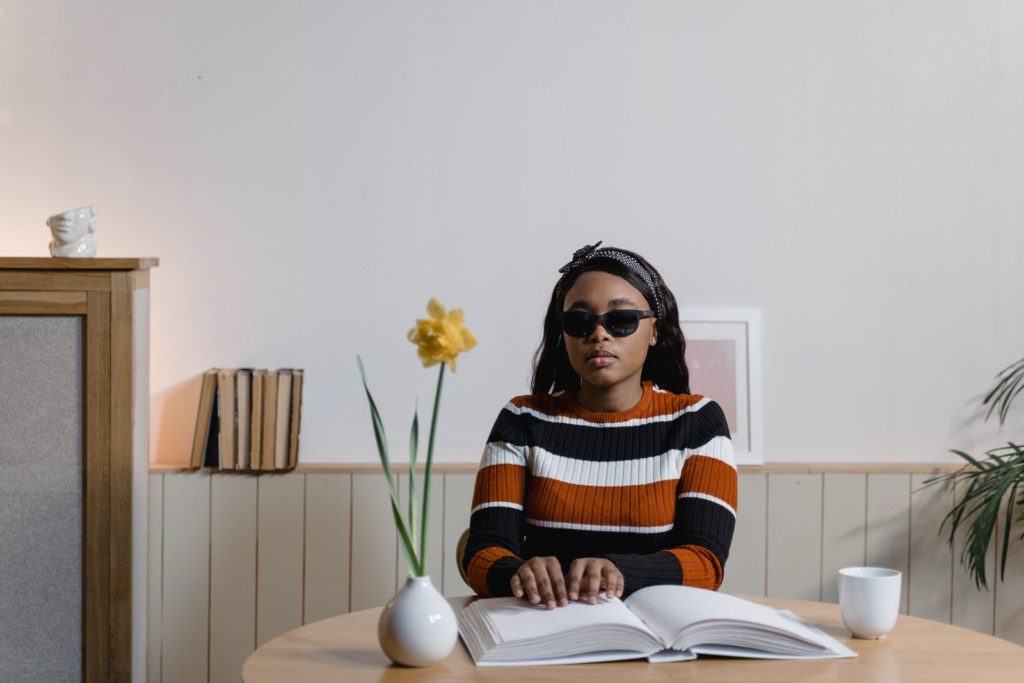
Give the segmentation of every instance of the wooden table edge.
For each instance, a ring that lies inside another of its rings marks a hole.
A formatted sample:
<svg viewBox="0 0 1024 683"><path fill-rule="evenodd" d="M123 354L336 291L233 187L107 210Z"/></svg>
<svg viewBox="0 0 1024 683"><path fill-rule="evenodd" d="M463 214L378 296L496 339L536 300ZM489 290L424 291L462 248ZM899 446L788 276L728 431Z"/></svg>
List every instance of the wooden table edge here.
<svg viewBox="0 0 1024 683"><path fill-rule="evenodd" d="M895 643L902 645L910 639L921 643L932 639L927 633L940 626L948 639L954 639L969 649L975 644L979 657L1011 658L1015 671L1024 670L1024 647L1003 639L959 626L900 613L892 635L878 640L855 639L842 625L838 604L791 598L739 595L745 599L779 609L790 609L811 624L816 626L860 655L872 653L876 658ZM370 677L374 671L381 678L410 678L424 680L491 678L489 671L520 672L523 681L535 680L544 672L558 671L558 678L593 681L585 672L594 665L551 665L482 668L474 667L460 638L455 646L462 652L453 652L446 661L432 667L413 669L386 664L383 653L377 650L373 654L377 661L367 663L360 673ZM309 633L335 627L331 622L349 621L375 626L382 606L335 616L307 624L270 640L246 658L242 670L242 681L255 683L253 676L261 677L265 672L255 672L254 668L263 665L263 660L290 650L290 645L305 629ZM608 662L601 666L618 668L624 666L654 667L658 670L675 664L648 664L640 659L620 662ZM699 658L688 665L692 667L714 665L714 661L729 661L736 665L766 661L762 660ZM845 663L849 666L856 666L861 657L853 659L809 660L774 660L800 664ZM448 598L455 611L474 600L475 596ZM989 672L1001 677L1004 668L998 668ZM975 680L990 680L985 675ZM649 670L643 667L636 672ZM897 639L903 634L903 642Z"/></svg>

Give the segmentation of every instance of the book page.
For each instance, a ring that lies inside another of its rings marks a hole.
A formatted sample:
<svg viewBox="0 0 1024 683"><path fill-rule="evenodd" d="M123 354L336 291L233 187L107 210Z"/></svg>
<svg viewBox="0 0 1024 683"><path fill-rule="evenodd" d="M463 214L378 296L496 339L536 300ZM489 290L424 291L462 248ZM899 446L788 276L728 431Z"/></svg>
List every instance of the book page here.
<svg viewBox="0 0 1024 683"><path fill-rule="evenodd" d="M486 603L486 612L489 622L505 642L521 640L541 640L573 631L582 631L604 625L614 624L626 626L650 634L653 642L657 642L657 638L639 618L623 605L620 599L600 599L596 605L580 602L571 602L565 606L550 610L533 605L520 598L495 598L478 601L474 604Z"/></svg>
<svg viewBox="0 0 1024 683"><path fill-rule="evenodd" d="M625 601L626 606L639 616L665 643L680 649L688 649L697 645L711 644L734 645L793 654L832 650L834 641L818 629L783 614L777 610L730 595L709 590L682 586L652 586L636 592Z"/></svg>
<svg viewBox="0 0 1024 683"><path fill-rule="evenodd" d="M595 605L577 602L550 611L516 598L493 598L474 601L457 613L459 631L476 665L482 666L597 662L645 657L663 650L664 645L619 599L601 600Z"/></svg>

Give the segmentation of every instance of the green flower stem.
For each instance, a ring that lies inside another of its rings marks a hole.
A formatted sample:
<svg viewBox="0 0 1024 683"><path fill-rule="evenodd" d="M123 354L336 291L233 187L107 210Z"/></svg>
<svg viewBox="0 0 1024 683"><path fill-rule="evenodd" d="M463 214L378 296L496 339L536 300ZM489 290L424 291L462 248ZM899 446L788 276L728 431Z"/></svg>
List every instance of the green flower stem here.
<svg viewBox="0 0 1024 683"><path fill-rule="evenodd" d="M423 487L423 504L422 508L419 559L421 575L426 575L427 564L426 557L428 530L428 515L430 496L430 488L435 436L445 370L445 363L441 363L435 395L430 429Z"/></svg>
<svg viewBox="0 0 1024 683"><path fill-rule="evenodd" d="M414 571L418 565L415 555L415 549L414 544L406 528L406 526L401 516L400 510L396 500L392 497L392 512L398 533L399 533L407 563Z"/></svg>
<svg viewBox="0 0 1024 683"><path fill-rule="evenodd" d="M417 498L416 494L415 477L418 447L418 408L414 410L414 418L410 433L410 466L408 490L408 513L409 529L411 536L412 547L415 548L417 544L416 531L417 531L416 504Z"/></svg>

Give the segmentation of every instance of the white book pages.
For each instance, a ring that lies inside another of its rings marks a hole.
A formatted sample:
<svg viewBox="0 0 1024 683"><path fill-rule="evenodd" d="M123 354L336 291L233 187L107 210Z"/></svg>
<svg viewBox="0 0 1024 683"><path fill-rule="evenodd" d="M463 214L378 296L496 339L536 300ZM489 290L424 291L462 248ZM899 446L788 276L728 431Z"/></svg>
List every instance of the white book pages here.
<svg viewBox="0 0 1024 683"><path fill-rule="evenodd" d="M652 586L637 592L626 600L626 605L672 648L682 650L695 649L702 645L730 646L756 650L761 649L770 651L775 655L815 656L823 654L833 656L852 652L819 629L805 623L794 615L723 593L696 588L679 586Z"/></svg>
<svg viewBox="0 0 1024 683"><path fill-rule="evenodd" d="M694 646L691 651L696 654L719 656L767 659L791 659L792 655L781 654L769 651L752 649L748 646L708 645ZM819 651L804 653L799 657L809 659L821 659L843 657L856 657L857 655L854 651L825 633L820 631L820 635L831 645L828 652ZM799 616L790 611L786 610L777 613L797 623L807 626ZM808 626L813 629L816 627Z"/></svg>
<svg viewBox="0 0 1024 683"><path fill-rule="evenodd" d="M798 616L722 593L682 586L652 586L637 592L624 601L602 599L595 605L577 602L550 611L516 598L483 599L470 603L458 613L459 632L478 666L549 664L608 661L646 657L652 662L690 660L700 654L771 659L856 657L856 653L817 628L802 621Z"/></svg>
<svg viewBox="0 0 1024 683"><path fill-rule="evenodd" d="M577 602L550 611L516 598L495 598L475 601L461 610L458 616L460 632L473 658L479 665L548 664L590 661L610 661L644 657L664 649L659 639L617 599L599 601L596 605Z"/></svg>

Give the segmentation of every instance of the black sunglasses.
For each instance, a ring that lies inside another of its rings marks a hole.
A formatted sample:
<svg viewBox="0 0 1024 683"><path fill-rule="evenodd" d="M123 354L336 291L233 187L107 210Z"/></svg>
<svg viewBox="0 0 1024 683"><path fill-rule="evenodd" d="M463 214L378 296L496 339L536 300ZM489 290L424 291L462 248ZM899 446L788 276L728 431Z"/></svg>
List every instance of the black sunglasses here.
<svg viewBox="0 0 1024 683"><path fill-rule="evenodd" d="M616 309L599 316L586 311L578 310L571 310L560 312L559 317L563 331L568 335L574 337L584 337L590 335L599 324L610 334L615 337L626 337L637 331L640 319L656 317L656 313L652 311L628 310Z"/></svg>

